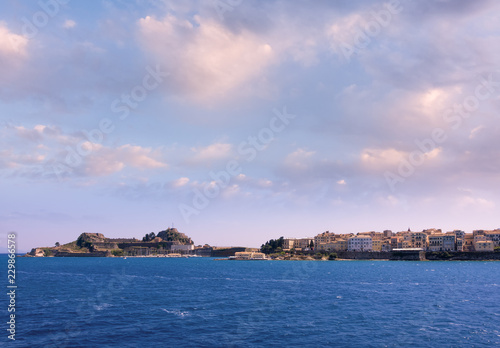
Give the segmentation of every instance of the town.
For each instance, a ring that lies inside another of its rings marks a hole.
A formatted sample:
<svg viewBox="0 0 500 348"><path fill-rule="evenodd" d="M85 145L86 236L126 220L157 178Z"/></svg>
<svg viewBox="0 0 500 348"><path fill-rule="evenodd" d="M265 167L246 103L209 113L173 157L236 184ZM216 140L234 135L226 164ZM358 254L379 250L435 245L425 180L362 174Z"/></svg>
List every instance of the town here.
<svg viewBox="0 0 500 348"><path fill-rule="evenodd" d="M332 252L343 251L366 252L415 251L436 251L481 252L492 252L500 249L500 229L490 230L475 230L471 233L466 233L460 229L443 233L441 229L425 229L419 233L410 230L393 233L390 229L382 232L360 232L356 234L337 234L327 231L310 238L283 238L281 244L281 251L317 251ZM260 248L264 252L269 252L272 247L269 248L269 244L265 244Z"/></svg>

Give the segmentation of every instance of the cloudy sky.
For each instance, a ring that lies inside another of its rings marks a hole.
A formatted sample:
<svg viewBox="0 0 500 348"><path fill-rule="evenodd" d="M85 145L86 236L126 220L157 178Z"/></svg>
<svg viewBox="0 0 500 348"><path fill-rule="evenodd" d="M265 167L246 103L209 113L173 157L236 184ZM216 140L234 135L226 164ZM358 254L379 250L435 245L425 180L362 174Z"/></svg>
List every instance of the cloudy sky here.
<svg viewBox="0 0 500 348"><path fill-rule="evenodd" d="M93 1L43 0L39 2L1 2L0 7L0 229L4 233L16 230L21 249L72 241L82 232L99 232L111 237L137 237L173 226L192 237L196 244L259 246L269 238L313 236L326 230L338 233L434 228L466 230L499 228L500 186L500 3L493 1L440 0L404 1L269 1L231 0L209 1Z"/></svg>

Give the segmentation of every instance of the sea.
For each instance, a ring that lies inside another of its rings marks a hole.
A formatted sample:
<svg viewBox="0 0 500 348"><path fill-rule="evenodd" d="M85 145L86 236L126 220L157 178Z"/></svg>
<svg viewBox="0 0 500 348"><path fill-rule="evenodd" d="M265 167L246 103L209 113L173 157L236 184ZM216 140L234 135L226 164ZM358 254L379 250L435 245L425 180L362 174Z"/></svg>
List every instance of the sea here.
<svg viewBox="0 0 500 348"><path fill-rule="evenodd" d="M4 328L0 344L4 347L311 347L500 347L500 262L333 261L220 261L208 258L16 258L16 323L15 342L7 338L8 300L6 287L1 300ZM7 269L7 257L2 255L3 265Z"/></svg>

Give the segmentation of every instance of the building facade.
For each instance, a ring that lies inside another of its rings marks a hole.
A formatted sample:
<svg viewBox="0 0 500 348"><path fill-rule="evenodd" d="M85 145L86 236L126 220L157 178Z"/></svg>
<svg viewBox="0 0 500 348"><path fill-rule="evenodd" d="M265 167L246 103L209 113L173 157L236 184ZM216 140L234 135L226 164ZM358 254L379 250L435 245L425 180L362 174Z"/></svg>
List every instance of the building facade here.
<svg viewBox="0 0 500 348"><path fill-rule="evenodd" d="M348 250L351 251L372 251L373 247L373 242L371 237L367 236L355 236L357 237L352 237L348 239Z"/></svg>

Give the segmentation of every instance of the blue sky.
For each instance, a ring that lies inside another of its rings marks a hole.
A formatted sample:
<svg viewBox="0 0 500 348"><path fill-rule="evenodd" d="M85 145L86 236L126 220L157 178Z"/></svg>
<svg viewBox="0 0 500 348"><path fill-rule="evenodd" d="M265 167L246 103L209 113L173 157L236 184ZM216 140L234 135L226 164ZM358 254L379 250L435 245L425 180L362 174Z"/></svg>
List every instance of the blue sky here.
<svg viewBox="0 0 500 348"><path fill-rule="evenodd" d="M500 5L494 1L246 1L69 1L43 0L39 2L3 2L0 6L0 227L3 232L17 231L21 249L72 241L82 232L99 232L111 237L136 237L174 225L198 244L258 246L270 238L313 236L326 230L338 233L434 228L466 230L498 228L500 197L500 150L497 144L500 133Z"/></svg>

